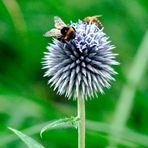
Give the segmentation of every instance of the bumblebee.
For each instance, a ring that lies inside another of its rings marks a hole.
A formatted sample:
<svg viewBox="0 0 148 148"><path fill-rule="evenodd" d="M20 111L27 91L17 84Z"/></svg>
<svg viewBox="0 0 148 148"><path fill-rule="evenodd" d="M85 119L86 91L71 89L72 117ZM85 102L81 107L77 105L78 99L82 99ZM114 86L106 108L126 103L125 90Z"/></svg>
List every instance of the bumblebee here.
<svg viewBox="0 0 148 148"><path fill-rule="evenodd" d="M75 38L76 34L76 32L74 28L75 27L70 26L65 24L60 17L56 16L54 18L55 28L54 28L50 30L43 35L46 37L55 37L59 40L63 42L65 42Z"/></svg>
<svg viewBox="0 0 148 148"><path fill-rule="evenodd" d="M83 21L84 22L88 23L92 22L90 23L95 23L98 27L100 29L103 27L100 21L99 19L98 21L98 17L102 16L101 15L98 15L94 16L89 16L84 18Z"/></svg>

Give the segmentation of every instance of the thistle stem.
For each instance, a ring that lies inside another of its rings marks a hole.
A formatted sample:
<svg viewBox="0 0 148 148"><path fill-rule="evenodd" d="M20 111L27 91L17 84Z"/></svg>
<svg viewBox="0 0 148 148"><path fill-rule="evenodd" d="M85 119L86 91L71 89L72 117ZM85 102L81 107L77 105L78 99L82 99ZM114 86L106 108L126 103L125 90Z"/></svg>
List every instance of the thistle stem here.
<svg viewBox="0 0 148 148"><path fill-rule="evenodd" d="M78 116L80 119L80 120L78 124L78 148L85 148L85 100L83 98L79 97L78 100L77 104L78 103L77 113L78 111Z"/></svg>

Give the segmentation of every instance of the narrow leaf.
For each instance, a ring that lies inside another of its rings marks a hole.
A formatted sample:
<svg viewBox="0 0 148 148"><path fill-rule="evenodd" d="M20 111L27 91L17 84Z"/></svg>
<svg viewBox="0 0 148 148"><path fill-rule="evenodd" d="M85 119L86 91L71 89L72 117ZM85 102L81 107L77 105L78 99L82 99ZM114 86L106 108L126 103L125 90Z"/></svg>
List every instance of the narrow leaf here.
<svg viewBox="0 0 148 148"><path fill-rule="evenodd" d="M79 118L77 117L69 117L71 118L66 118L53 121L54 122L49 122L49 124L42 128L40 134L41 138L43 134L46 130L50 130L62 128L68 128L72 127L77 128L77 124L79 120Z"/></svg>
<svg viewBox="0 0 148 148"><path fill-rule="evenodd" d="M9 131L10 130L18 136L29 148L44 148L44 146L43 146L30 137L15 129L8 127Z"/></svg>

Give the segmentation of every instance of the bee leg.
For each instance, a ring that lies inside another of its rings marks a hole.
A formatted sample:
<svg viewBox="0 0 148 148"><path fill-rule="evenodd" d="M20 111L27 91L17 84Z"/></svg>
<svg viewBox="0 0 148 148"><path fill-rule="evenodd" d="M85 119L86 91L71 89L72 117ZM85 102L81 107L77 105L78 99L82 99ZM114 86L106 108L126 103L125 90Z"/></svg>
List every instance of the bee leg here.
<svg viewBox="0 0 148 148"><path fill-rule="evenodd" d="M65 43L64 37L61 37L57 38L58 40L64 43Z"/></svg>

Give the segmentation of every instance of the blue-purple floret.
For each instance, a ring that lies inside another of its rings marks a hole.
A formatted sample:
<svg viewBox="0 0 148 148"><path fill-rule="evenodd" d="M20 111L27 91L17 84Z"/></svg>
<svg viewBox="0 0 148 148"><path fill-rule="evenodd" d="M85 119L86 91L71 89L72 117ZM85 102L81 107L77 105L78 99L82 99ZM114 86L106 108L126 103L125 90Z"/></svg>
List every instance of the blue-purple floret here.
<svg viewBox="0 0 148 148"><path fill-rule="evenodd" d="M65 94L69 98L78 99L76 98L81 98L85 99L94 97L96 95L97 97L97 92L103 93L103 87L110 88L110 81L115 80L112 76L118 73L112 68L112 65L116 65L120 64L115 60L117 54L112 53L112 50L116 47L110 44L109 39L103 31L104 28L100 29L93 23L87 24L80 20L76 23L70 24L75 28L76 32L76 38L71 40L68 42L64 43L56 39L53 40L53 44L49 44L47 48L48 52L45 53L44 60L43 64L45 69L47 69L44 76L49 77L49 84L55 88L53 89L58 91L56 92L61 95Z"/></svg>

